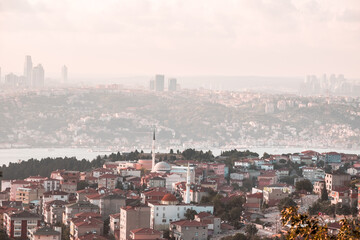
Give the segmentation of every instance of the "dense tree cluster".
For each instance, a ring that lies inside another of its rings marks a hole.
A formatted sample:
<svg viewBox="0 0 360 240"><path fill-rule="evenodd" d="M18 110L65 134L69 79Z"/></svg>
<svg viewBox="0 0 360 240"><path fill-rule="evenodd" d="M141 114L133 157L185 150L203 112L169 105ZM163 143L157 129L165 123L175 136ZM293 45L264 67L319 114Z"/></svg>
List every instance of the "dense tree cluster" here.
<svg viewBox="0 0 360 240"><path fill-rule="evenodd" d="M187 160L191 160L206 161L213 160L214 158L214 156L210 150L206 152L201 151L203 150L198 151L194 149L188 148L190 149L187 149L182 152L182 156Z"/></svg>
<svg viewBox="0 0 360 240"><path fill-rule="evenodd" d="M316 216L312 217L307 214L302 214L298 213L298 209L295 207L291 207L284 209L281 213L281 220L283 225L288 227L286 238L289 239L353 239L360 239L360 225L359 220L344 219L340 221L341 227L338 235L337 236L329 234L327 224L320 218Z"/></svg>

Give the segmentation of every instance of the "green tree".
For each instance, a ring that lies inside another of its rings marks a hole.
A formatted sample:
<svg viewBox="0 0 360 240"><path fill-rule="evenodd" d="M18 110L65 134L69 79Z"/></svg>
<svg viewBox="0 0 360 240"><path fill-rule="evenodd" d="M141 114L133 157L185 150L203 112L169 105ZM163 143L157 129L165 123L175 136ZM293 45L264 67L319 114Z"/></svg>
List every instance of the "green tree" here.
<svg viewBox="0 0 360 240"><path fill-rule="evenodd" d="M197 211L196 210L188 209L187 209L186 213L183 215L187 218L186 219L190 220L194 220L195 216L197 213Z"/></svg>
<svg viewBox="0 0 360 240"><path fill-rule="evenodd" d="M284 208L293 207L297 206L297 205L292 198L288 197L285 198L280 200L279 204L278 202L278 207L279 211L283 210Z"/></svg>
<svg viewBox="0 0 360 240"><path fill-rule="evenodd" d="M103 231L104 235L108 235L110 228L110 217L107 217L104 221L104 226Z"/></svg>
<svg viewBox="0 0 360 240"><path fill-rule="evenodd" d="M0 239L3 240L10 240L10 239L6 233L5 230L4 230L0 228Z"/></svg>
<svg viewBox="0 0 360 240"><path fill-rule="evenodd" d="M301 191L304 190L308 192L312 192L313 188L313 186L309 179L303 179L305 180L298 181L295 186L297 191Z"/></svg>
<svg viewBox="0 0 360 240"><path fill-rule="evenodd" d="M77 190L82 190L89 186L89 183L85 181L79 181L77 184Z"/></svg>
<svg viewBox="0 0 360 240"><path fill-rule="evenodd" d="M252 237L256 235L258 231L258 230L254 224L248 224L247 226L246 224L245 231L246 232L248 236Z"/></svg>
<svg viewBox="0 0 360 240"><path fill-rule="evenodd" d="M324 186L321 191L321 199L320 197L321 201L328 201L329 200L328 196L328 192L327 192L325 184L324 185Z"/></svg>
<svg viewBox="0 0 360 240"><path fill-rule="evenodd" d="M327 225L322 219L317 216L312 217L307 214L302 214L298 213L298 208L294 207L288 207L290 208L283 209L281 213L281 221L284 226L289 226L286 237L288 239L294 240L297 239L319 239L317 240L326 239L334 239L338 240L347 239L360 239L360 227L359 220L342 219L340 222L341 227L338 236L333 236L329 235Z"/></svg>

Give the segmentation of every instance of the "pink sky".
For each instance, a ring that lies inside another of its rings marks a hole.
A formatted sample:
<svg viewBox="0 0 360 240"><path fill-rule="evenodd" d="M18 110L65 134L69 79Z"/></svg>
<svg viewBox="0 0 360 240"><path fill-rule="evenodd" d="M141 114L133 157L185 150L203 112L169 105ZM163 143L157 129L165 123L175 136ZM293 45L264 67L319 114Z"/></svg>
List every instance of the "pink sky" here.
<svg viewBox="0 0 360 240"><path fill-rule="evenodd" d="M69 67L69 71L74 77L97 76L150 75L157 73L176 75L249 75L276 76L303 76L307 74L341 73L350 78L360 78L360 0L354 0L222 0L97 0L0 0L0 65L3 74L11 72L22 74L25 55L32 55L34 64L42 63L48 77L59 77L61 67L64 63Z"/></svg>

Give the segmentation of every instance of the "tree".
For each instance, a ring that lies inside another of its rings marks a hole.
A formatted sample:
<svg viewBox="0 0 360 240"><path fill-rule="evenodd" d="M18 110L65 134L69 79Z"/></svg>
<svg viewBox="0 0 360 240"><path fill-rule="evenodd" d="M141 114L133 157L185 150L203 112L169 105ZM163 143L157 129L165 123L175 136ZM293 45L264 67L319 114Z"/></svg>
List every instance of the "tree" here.
<svg viewBox="0 0 360 240"><path fill-rule="evenodd" d="M308 192L312 192L313 188L313 186L309 179L303 179L305 180L298 181L295 186L297 191L301 191L304 190Z"/></svg>
<svg viewBox="0 0 360 240"><path fill-rule="evenodd" d="M0 230L0 239L3 240L10 240L10 239L6 233L5 230L1 229Z"/></svg>
<svg viewBox="0 0 360 240"><path fill-rule="evenodd" d="M333 236L329 235L328 230L327 224L323 220L317 216L312 217L307 214L300 214L297 207L290 207L281 211L281 221L284 226L289 226L287 233L287 239L326 239L335 239L339 240L346 239L360 239L360 225L359 220L342 219L340 222L341 227L338 236Z"/></svg>
<svg viewBox="0 0 360 240"><path fill-rule="evenodd" d="M108 235L110 228L110 217L108 217L104 220L104 224L103 231L104 235Z"/></svg>
<svg viewBox="0 0 360 240"><path fill-rule="evenodd" d="M172 150L171 148L169 153L171 154L174 154L173 148Z"/></svg>
<svg viewBox="0 0 360 240"><path fill-rule="evenodd" d="M270 155L268 153L264 152L262 158L262 159L266 159L270 158Z"/></svg>
<svg viewBox="0 0 360 240"><path fill-rule="evenodd" d="M328 197L328 192L327 192L325 184L324 185L324 186L321 191L321 199L320 197L321 201L328 201L329 200Z"/></svg>
<svg viewBox="0 0 360 240"><path fill-rule="evenodd" d="M196 210L188 209L187 209L186 213L183 215L185 216L187 220L194 220L195 216L197 213L197 211Z"/></svg>
<svg viewBox="0 0 360 240"><path fill-rule="evenodd" d="M82 190L89 186L89 183L85 181L79 181L77 184L77 190Z"/></svg>
<svg viewBox="0 0 360 240"><path fill-rule="evenodd" d="M248 224L247 226L246 224L245 231L249 237L250 235L251 237L256 235L258 231L258 230L254 224Z"/></svg>
<svg viewBox="0 0 360 240"><path fill-rule="evenodd" d="M279 204L278 202L278 207L279 211L283 210L284 208L293 207L297 206L297 205L292 198L288 197L285 198L280 200Z"/></svg>

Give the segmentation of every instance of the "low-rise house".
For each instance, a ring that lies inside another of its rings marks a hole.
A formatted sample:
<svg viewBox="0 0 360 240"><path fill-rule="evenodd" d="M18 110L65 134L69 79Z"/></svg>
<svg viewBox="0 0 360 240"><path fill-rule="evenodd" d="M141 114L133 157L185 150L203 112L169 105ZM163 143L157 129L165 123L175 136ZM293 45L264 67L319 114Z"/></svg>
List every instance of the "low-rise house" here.
<svg viewBox="0 0 360 240"><path fill-rule="evenodd" d="M274 165L272 164L264 164L260 165L260 167L261 169L266 171L270 170L274 170Z"/></svg>
<svg viewBox="0 0 360 240"><path fill-rule="evenodd" d="M103 233L104 222L101 219L101 217L99 218L88 216L90 217L82 217L72 218L70 221L70 238L71 240L75 240L79 239L79 237L86 235L90 233L102 235Z"/></svg>
<svg viewBox="0 0 360 240"><path fill-rule="evenodd" d="M99 188L104 187L110 190L111 190L115 189L119 180L119 176L112 174L102 174L98 179L98 186Z"/></svg>
<svg viewBox="0 0 360 240"><path fill-rule="evenodd" d="M278 180L277 175L276 176L275 172L265 172L265 173L257 177L258 181L258 186L260 189L264 188L264 187L269 185L276 184Z"/></svg>
<svg viewBox="0 0 360 240"><path fill-rule="evenodd" d="M77 201L82 201L86 200L86 196L89 195L97 194L98 193L96 189L92 188L86 188L82 190L78 190L76 193Z"/></svg>
<svg viewBox="0 0 360 240"><path fill-rule="evenodd" d="M61 228L59 226L60 230L60 231L57 231L52 228L47 226L42 226L44 227L39 227L29 230L29 240L61 240Z"/></svg>
<svg viewBox="0 0 360 240"><path fill-rule="evenodd" d="M325 175L325 180L326 188L330 193L333 189L334 190L339 187L341 187L340 188L349 184L351 179L351 176L348 174L339 174L335 173L331 174L330 173Z"/></svg>
<svg viewBox="0 0 360 240"><path fill-rule="evenodd" d="M208 236L216 235L221 233L221 218L215 216L207 212L199 212L201 213L196 214L194 218L194 220L202 223L207 224L208 228Z"/></svg>
<svg viewBox="0 0 360 240"><path fill-rule="evenodd" d="M324 180L319 180L321 181L316 181L313 186L314 186L313 188L313 192L316 194L320 195L322 190L325 186L326 189L325 182Z"/></svg>
<svg viewBox="0 0 360 240"><path fill-rule="evenodd" d="M166 187L166 182L165 178L159 177L160 176L156 176L151 178L150 178L147 185L150 188L155 188L162 187Z"/></svg>
<svg viewBox="0 0 360 240"><path fill-rule="evenodd" d="M112 169L102 168L99 168L92 170L92 172L91 172L93 177L99 178L101 176L107 174L114 174L113 170Z"/></svg>
<svg viewBox="0 0 360 240"><path fill-rule="evenodd" d="M58 191L51 191L43 193L43 195L42 202L43 206L48 202L56 200L60 200L65 202L69 202L69 193L62 191L56 190Z"/></svg>
<svg viewBox="0 0 360 240"><path fill-rule="evenodd" d="M170 233L172 237L176 240L190 239L207 240L208 236L208 225L197 221L191 220L182 220L178 221L172 222L170 224Z"/></svg>
<svg viewBox="0 0 360 240"><path fill-rule="evenodd" d="M115 213L117 214L111 214L110 217L110 225L109 223L110 229L110 233L115 236L115 234L120 232L120 213Z"/></svg>
<svg viewBox="0 0 360 240"><path fill-rule="evenodd" d="M157 230L164 230L169 228L169 224L173 221L177 221L185 218L185 214L188 209L196 210L194 211L199 212L210 212L212 215L215 207L211 205L186 204L180 204L175 196L171 194L166 194L163 198L160 203L147 203L151 209L150 214L150 227Z"/></svg>
<svg viewBox="0 0 360 240"><path fill-rule="evenodd" d="M167 190L163 188L159 189L160 188L155 188L148 191L142 192L141 195L142 203L146 204L148 202L152 202L156 201L160 202L163 197L167 194Z"/></svg>
<svg viewBox="0 0 360 240"><path fill-rule="evenodd" d="M313 183L317 181L323 180L325 176L325 171L323 169L312 167L302 167L302 173L304 178L309 180Z"/></svg>
<svg viewBox="0 0 360 240"><path fill-rule="evenodd" d="M340 187L336 190L332 190L329 195L331 200L331 204L336 204L341 203L339 204L345 205L351 207L357 199L358 195L356 191L345 186L341 188Z"/></svg>
<svg viewBox="0 0 360 240"><path fill-rule="evenodd" d="M139 229L134 229L130 231L130 234L129 239L134 240L158 240L162 239L162 233L159 231L149 228L137 228Z"/></svg>
<svg viewBox="0 0 360 240"><path fill-rule="evenodd" d="M263 193L261 192L257 193L249 194L246 195L246 203L244 204L244 208L249 211L260 211L262 205L263 199Z"/></svg>
<svg viewBox="0 0 360 240"><path fill-rule="evenodd" d="M285 184L273 184L263 188L263 201L269 206L273 206L277 205L280 200L284 198L289 196L289 194L293 192L293 188L292 187Z"/></svg>
<svg viewBox="0 0 360 240"><path fill-rule="evenodd" d="M69 204L65 206L65 211L63 214L63 224L67 225L70 223L70 219L72 219L75 215L76 214L80 213L85 212L99 213L99 207L88 202L77 202L75 203Z"/></svg>

